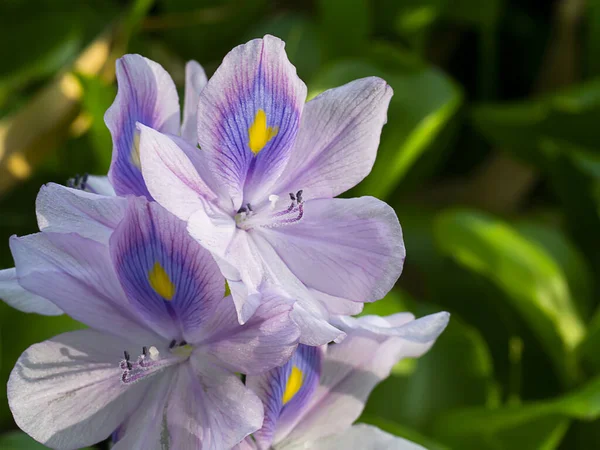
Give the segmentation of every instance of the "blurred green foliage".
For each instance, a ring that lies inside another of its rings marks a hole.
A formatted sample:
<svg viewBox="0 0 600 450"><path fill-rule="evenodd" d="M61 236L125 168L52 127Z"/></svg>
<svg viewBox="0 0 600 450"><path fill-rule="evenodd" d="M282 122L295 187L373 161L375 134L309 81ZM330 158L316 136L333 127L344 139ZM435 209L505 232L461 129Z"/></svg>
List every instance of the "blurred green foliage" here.
<svg viewBox="0 0 600 450"><path fill-rule="evenodd" d="M373 394L361 420L416 441L433 450L586 450L600 447L600 153L600 1L498 0L482 2L474 0L111 0L7 0L0 3L0 219L0 240L36 231L34 204L38 186L49 181L62 182L77 173L107 173L112 145L102 117L114 97L114 59L125 52L139 52L162 63L182 89L184 61L194 58L212 73L229 48L269 32L286 40L288 55L309 87L309 96L359 77L377 75L385 78L395 91L373 173L349 194L380 196L396 209L404 228L408 256L404 273L396 289L382 301L366 306L367 313L387 314L408 310L420 316L443 308L452 312L452 322L431 351L420 360L401 362ZM67 318L25 315L0 304L0 377L4 385L17 356L31 344L80 325ZM0 437L0 449L40 449L25 436L12 432ZM0 393L0 425L5 432L14 428L3 389ZM1 267L13 265L7 244L0 253ZM75 87L65 91L65 73L73 76ZM47 92L63 93L45 100Z"/></svg>

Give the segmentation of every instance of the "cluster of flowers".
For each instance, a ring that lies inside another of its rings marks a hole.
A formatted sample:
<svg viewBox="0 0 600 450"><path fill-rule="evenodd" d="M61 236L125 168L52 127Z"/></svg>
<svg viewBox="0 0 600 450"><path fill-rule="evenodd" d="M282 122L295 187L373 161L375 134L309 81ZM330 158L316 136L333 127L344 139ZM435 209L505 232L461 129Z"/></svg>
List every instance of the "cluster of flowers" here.
<svg viewBox="0 0 600 450"><path fill-rule="evenodd" d="M78 177L65 186L50 184L42 187L35 204L40 232L9 240L16 268L0 271L0 297L22 311L50 315L67 314L90 328L63 334L28 348L18 360L8 383L8 402L17 425L39 442L56 449L75 449L111 438L114 450L315 448L319 449L417 449L421 447L367 425L354 425L371 390L402 357L419 357L431 347L448 322L447 312L416 319L409 313L354 318L364 304L384 297L400 275L405 255L400 225L392 208L375 198L334 199L364 178L372 168L392 91L385 81L373 76L324 92L306 104L306 87L285 55L283 41L267 35L231 50L209 82L197 62L187 64L183 122L175 84L160 65L138 55L126 55L117 62L118 95L104 118L113 138L113 157L108 177Z"/></svg>

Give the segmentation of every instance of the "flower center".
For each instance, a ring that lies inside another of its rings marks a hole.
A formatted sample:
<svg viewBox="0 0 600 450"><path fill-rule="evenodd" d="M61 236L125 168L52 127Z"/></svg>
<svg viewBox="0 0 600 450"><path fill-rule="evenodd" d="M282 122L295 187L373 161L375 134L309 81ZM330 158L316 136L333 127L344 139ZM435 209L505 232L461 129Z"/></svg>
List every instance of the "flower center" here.
<svg viewBox="0 0 600 450"><path fill-rule="evenodd" d="M157 348L153 346L149 347L144 346L136 361L132 361L130 353L124 350L124 357L120 362L120 368L123 370L121 378L122 383L127 384L135 383L161 372L167 368L185 361L190 357L193 351L193 347L184 341L178 342L173 340L170 345L166 355L161 354Z"/></svg>
<svg viewBox="0 0 600 450"><path fill-rule="evenodd" d="M293 224L301 220L304 214L304 203L302 195L304 191L300 190L296 193L288 193L291 201L288 207L277 211L277 206L280 198L276 195L269 196L270 205L255 211L249 203L240 209L234 217L238 228L248 231L255 228L274 228Z"/></svg>

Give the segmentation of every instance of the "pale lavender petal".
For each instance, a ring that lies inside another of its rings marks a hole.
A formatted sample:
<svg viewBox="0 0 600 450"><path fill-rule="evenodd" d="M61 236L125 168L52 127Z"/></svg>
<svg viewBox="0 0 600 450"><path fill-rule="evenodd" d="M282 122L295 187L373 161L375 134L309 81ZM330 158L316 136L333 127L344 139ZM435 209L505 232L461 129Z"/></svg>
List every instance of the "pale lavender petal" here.
<svg viewBox="0 0 600 450"><path fill-rule="evenodd" d="M55 316L63 314L63 311L50 301L42 297L25 290L19 283L17 277L17 273L15 268L0 270L0 298L10 306L20 311L28 313L33 313L50 316Z"/></svg>
<svg viewBox="0 0 600 450"><path fill-rule="evenodd" d="M358 424L353 426L349 429L337 434L310 442L302 442L295 445L285 447L286 450L337 450L341 449L348 450L426 450L425 448L412 442L385 432L373 426L364 424Z"/></svg>
<svg viewBox="0 0 600 450"><path fill-rule="evenodd" d="M295 302L291 317L301 330L300 342L309 345L320 345L343 338L343 332L329 324L329 313L326 308L296 276L277 253L269 242L260 233L253 233L251 239L257 251L258 256L262 262L263 268L262 290L269 289L277 290L287 297Z"/></svg>
<svg viewBox="0 0 600 450"><path fill-rule="evenodd" d="M109 237L123 217L126 205L125 199L113 196L105 196L70 188L54 183L49 183L41 188L36 200L36 210L38 225L41 231L49 232L68 233L74 232L82 236L101 242L108 242Z"/></svg>
<svg viewBox="0 0 600 450"><path fill-rule="evenodd" d="M116 71L118 86L118 92L114 102L105 114L105 122L112 135L113 151L109 177L117 195L135 194L150 197L141 174L136 123L140 123L165 133L176 134L180 133L180 111L177 90L169 74L158 64L139 55L129 54L117 60Z"/></svg>
<svg viewBox="0 0 600 450"><path fill-rule="evenodd" d="M256 395L246 388L237 376L211 363L207 358L191 356L190 364L181 365L173 381L174 385L168 403L165 416L172 449L224 450L230 448L239 443L247 436L258 429L262 422L263 411L262 404Z"/></svg>
<svg viewBox="0 0 600 450"><path fill-rule="evenodd" d="M309 402L318 385L321 372L322 351L320 347L315 347L300 345L289 361L284 365L257 376L247 376L246 385L255 392L263 403L265 414L262 428L253 435L259 449L264 450L269 449L273 443L281 440L278 436L286 436L302 416L304 409Z"/></svg>
<svg viewBox="0 0 600 450"><path fill-rule="evenodd" d="M300 221L286 226L268 229L260 229L260 233L272 246L291 271L308 287L332 296L359 302L370 302L383 298L393 286L401 273L405 255L401 228L394 210L383 202L371 196L352 199L326 199L307 201L304 206L304 217Z"/></svg>
<svg viewBox="0 0 600 450"><path fill-rule="evenodd" d="M227 55L200 95L198 111L198 138L201 148L209 154L214 172L228 189L236 210L240 207L243 198L252 203L266 198L273 183L283 170L296 136L306 95L306 85L297 77L295 68L288 60L284 50L284 41L268 35L261 39L256 39L235 48Z"/></svg>
<svg viewBox="0 0 600 450"><path fill-rule="evenodd" d="M202 207L202 199L213 201L218 198L211 187L215 185L205 163L200 149L193 147L181 139L165 135L151 128L140 125L140 155L142 163L142 170L148 189L155 200L172 213L183 220L187 220L192 213Z"/></svg>
<svg viewBox="0 0 600 450"><path fill-rule="evenodd" d="M155 329L168 339L183 339L193 343L192 338L198 326L202 326L216 302L222 302L224 294L224 280L212 256L187 234L185 223L168 212L156 203L139 199L130 199L126 215L110 240L110 252L119 279L133 308Z"/></svg>
<svg viewBox="0 0 600 450"><path fill-rule="evenodd" d="M185 91L183 115L183 121L181 131L181 136L192 145L197 146L197 119L198 101L200 93L207 83L207 77L203 68L198 62L191 60L186 64L185 73Z"/></svg>
<svg viewBox="0 0 600 450"><path fill-rule="evenodd" d="M333 198L359 183L371 171L376 155L382 129L387 119L387 110L393 91L382 78L372 77L354 81L343 86L326 91L306 104L303 114L299 132L288 163L273 192L284 195L302 189L305 200L317 198Z"/></svg>
<svg viewBox="0 0 600 450"><path fill-rule="evenodd" d="M9 242L15 261L19 282L25 289L49 300L71 317L93 328L105 331L144 343L152 342L158 336L151 332L141 323L129 304L114 272L107 247L95 241L84 238L76 234L68 234L43 232L18 238L13 236Z"/></svg>
<svg viewBox="0 0 600 450"><path fill-rule="evenodd" d="M126 385L121 382L121 371L118 360L126 349L127 341L91 330L82 330L60 335L31 347L22 354L11 373L7 389L9 405L18 426L36 440L54 449L72 449L90 446L107 438L139 405L148 385L142 383Z"/></svg>
<svg viewBox="0 0 600 450"><path fill-rule="evenodd" d="M260 303L261 289L265 275L263 265L256 246L247 233L237 228L234 219L216 207L203 201L203 208L199 210L190 217L187 229L191 236L212 253L221 267L226 269L223 273L231 283L232 294L238 315L239 321L242 325L252 316Z"/></svg>
<svg viewBox="0 0 600 450"><path fill-rule="evenodd" d="M374 319L368 316L359 318L345 318L337 324L347 333L347 337L339 344L328 346L324 359L320 384L304 411L303 417L291 432L285 439L286 443L301 443L346 430L359 416L370 393L376 384L388 376L393 366L400 360L407 357L418 357L428 350L447 325L450 314L443 312L407 322L408 316L404 314L391 316L387 324L382 323L386 318ZM405 323L394 327L393 323Z"/></svg>
<svg viewBox="0 0 600 450"><path fill-rule="evenodd" d="M141 403L125 422L119 426L118 433L119 438L111 450L163 450L168 447L168 431L164 417L164 412L175 372L174 370L170 370L156 376L147 390Z"/></svg>
<svg viewBox="0 0 600 450"><path fill-rule="evenodd" d="M300 332L298 328L290 318L290 313L293 305L287 300L273 294L267 293L263 295L261 304L251 318L243 325L239 324L233 300L229 297L224 299L214 308L209 321L199 331L204 335L195 339L202 342L201 347L204 351L211 354L233 372L239 372L247 374L259 374L283 364L289 359L296 348Z"/></svg>
<svg viewBox="0 0 600 450"><path fill-rule="evenodd" d="M114 189L107 176L98 176L88 175L86 182L86 190L93 193L106 196L115 196L116 194Z"/></svg>

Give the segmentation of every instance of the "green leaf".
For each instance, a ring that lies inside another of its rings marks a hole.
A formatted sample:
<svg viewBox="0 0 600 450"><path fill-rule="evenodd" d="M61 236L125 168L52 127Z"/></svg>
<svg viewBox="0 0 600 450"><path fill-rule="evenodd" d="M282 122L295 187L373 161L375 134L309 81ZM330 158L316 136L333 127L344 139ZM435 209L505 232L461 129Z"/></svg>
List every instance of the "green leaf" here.
<svg viewBox="0 0 600 450"><path fill-rule="evenodd" d="M367 194L382 198L390 194L423 154L432 149L438 137L458 110L462 100L462 95L458 89L445 75L433 68L399 60L393 61L385 61L386 65L379 59L376 64L360 60L345 61L334 64L321 72L317 76L309 85L309 96L313 97L327 89L342 85L355 79L370 76L378 76L386 80L394 90L388 113L388 121L383 131L376 161L371 173L359 186L356 193L360 195Z"/></svg>
<svg viewBox="0 0 600 450"><path fill-rule="evenodd" d="M89 130L91 143L93 147L96 160L96 167L89 169L95 173L102 174L107 174L110 165L112 153L112 139L109 131L104 122L104 114L115 98L116 94L116 87L103 81L98 77L78 76L83 88L82 108L85 115L84 120L90 120Z"/></svg>
<svg viewBox="0 0 600 450"><path fill-rule="evenodd" d="M8 450L44 450L48 448L33 439L26 434L21 432L13 432L0 435L0 448Z"/></svg>
<svg viewBox="0 0 600 450"><path fill-rule="evenodd" d="M323 42L329 47L331 56L355 56L360 53L362 49L367 43L367 39L371 26L371 13L368 0L320 0L317 2L318 12L318 18Z"/></svg>
<svg viewBox="0 0 600 450"><path fill-rule="evenodd" d="M573 244L568 237L557 228L532 221L520 221L514 225L518 232L526 238L540 246L551 256L558 265L565 276L574 303L581 317L588 317L591 313L593 304L592 300L593 282L592 284L593 275L583 255Z"/></svg>
<svg viewBox="0 0 600 450"><path fill-rule="evenodd" d="M597 124L600 120L600 80L594 80L537 99L496 105L483 105L473 108L472 113L473 122L480 132L494 144L512 153L518 158L537 165L542 165L545 159L541 147L544 141L549 139L566 141L576 145L592 148L598 147L600 136Z"/></svg>
<svg viewBox="0 0 600 450"><path fill-rule="evenodd" d="M578 374L573 351L581 341L585 333L585 327L577 313L564 274L548 252L535 243L530 241L511 226L489 215L467 210L454 209L442 213L436 220L434 233L440 250L466 268L487 278L499 287L505 294L507 299L521 315L535 333L539 341L553 360L557 371L565 383L572 383Z"/></svg>
<svg viewBox="0 0 600 450"><path fill-rule="evenodd" d="M371 395L364 413L371 423L375 420L387 421L404 424L423 432L436 416L447 409L470 405L494 404L498 402L497 386L493 376L492 363L487 346L475 328L466 325L458 316L453 315L447 328L438 339L432 349L425 355L417 360L403 360L395 367L390 377L377 386ZM385 311L385 315L406 310L405 306L419 317L441 310L437 308L419 306L405 294L394 294L390 297L370 305L367 313ZM388 303L384 306L377 306L381 303Z"/></svg>
<svg viewBox="0 0 600 450"><path fill-rule="evenodd" d="M462 449L504 449L555 448L566 430L568 419L593 420L600 417L600 376L577 390L564 396L555 399L526 403L522 405L495 409L483 408L466 408L449 412L438 419L434 426L434 434L437 438L450 445L458 445ZM534 445L533 438L538 435L547 437L543 447L538 443Z"/></svg>

